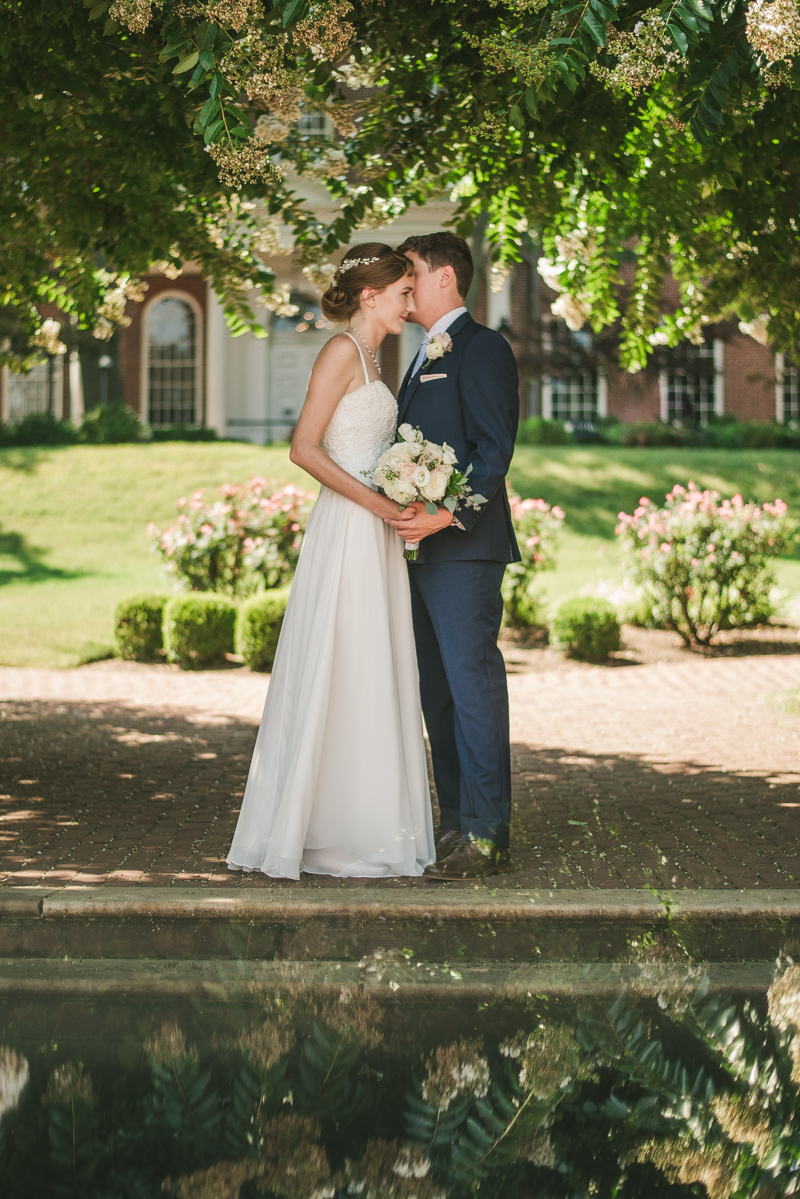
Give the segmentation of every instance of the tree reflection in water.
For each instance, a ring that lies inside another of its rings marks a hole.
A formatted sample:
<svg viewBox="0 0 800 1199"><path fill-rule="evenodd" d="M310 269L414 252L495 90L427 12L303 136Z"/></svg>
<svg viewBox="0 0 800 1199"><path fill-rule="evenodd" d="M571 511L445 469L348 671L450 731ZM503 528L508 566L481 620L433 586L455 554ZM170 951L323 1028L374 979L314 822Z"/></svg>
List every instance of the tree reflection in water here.
<svg viewBox="0 0 800 1199"><path fill-rule="evenodd" d="M592 1195L628 1199L707 1195L712 1199L774 1199L800 1190L800 967L781 963L763 1006L706 993L702 984L659 994L657 1008L626 990L612 1001L532 999L511 1035L498 1018L494 1036L465 1036L440 1045L381 1033L384 1009L361 990L344 988L334 1001L316 998L298 986L263 998L260 1018L235 1035L218 1034L200 1048L188 1044L179 1025L169 1021L142 1042L141 1065L113 1078L94 1079L80 1063L64 1061L42 1073L35 1054L29 1062L16 1048L0 1046L0 1164L3 1199L79 1196L89 1199L151 1199L158 1195L195 1199L346 1199L467 1199L567 1199ZM472 1005L461 1024L471 1030L476 1024Z"/></svg>

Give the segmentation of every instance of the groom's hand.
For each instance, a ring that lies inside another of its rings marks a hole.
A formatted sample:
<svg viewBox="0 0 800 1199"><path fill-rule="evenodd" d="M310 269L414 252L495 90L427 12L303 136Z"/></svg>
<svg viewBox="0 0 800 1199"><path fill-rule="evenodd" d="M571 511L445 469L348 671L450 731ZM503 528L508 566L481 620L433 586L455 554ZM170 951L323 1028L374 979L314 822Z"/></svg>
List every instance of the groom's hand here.
<svg viewBox="0 0 800 1199"><path fill-rule="evenodd" d="M446 508L439 507L435 515L428 514L423 502L415 502L409 506L395 518L386 520L386 523L395 528L399 536L409 543L419 542L426 537L437 532L453 523L454 517Z"/></svg>

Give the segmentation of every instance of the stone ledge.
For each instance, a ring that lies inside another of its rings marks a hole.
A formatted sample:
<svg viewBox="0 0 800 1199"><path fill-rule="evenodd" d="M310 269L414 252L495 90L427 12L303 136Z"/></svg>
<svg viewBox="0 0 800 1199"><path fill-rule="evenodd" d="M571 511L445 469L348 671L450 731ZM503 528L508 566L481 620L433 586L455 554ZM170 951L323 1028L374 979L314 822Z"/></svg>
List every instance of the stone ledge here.
<svg viewBox="0 0 800 1199"><path fill-rule="evenodd" d="M652 892L644 890L490 891L484 888L422 888L415 892L359 887L333 891L277 888L246 893L207 889L67 889L42 894L42 889L0 889L0 958L103 960L107 959L251 962L359 962L377 953L411 951L415 962L491 960L499 964L573 962L625 963L647 957L656 961L729 962L770 959L797 951L800 944L800 892Z"/></svg>
<svg viewBox="0 0 800 1199"><path fill-rule="evenodd" d="M535 994L570 997L578 995L609 995L631 986L637 995L654 997L665 989L694 990L701 986L711 991L764 992L774 977L775 962L714 963L701 967L683 967L671 964L551 963L517 966L485 962L462 963L455 971L449 964L428 963L416 970L396 962L370 967L344 962L261 962L233 964L215 961L144 960L60 961L49 959L0 959L0 999L26 995L49 998L55 1002L104 997L199 998L227 1003L233 1000L256 1001L266 993L289 986L337 994L342 987L361 987L381 1002L484 999L522 1001Z"/></svg>
<svg viewBox="0 0 800 1199"><path fill-rule="evenodd" d="M241 919L293 920L318 917L424 919L462 918L476 921L500 918L521 920L565 917L581 919L651 918L661 916L685 919L696 917L720 919L761 917L775 919L800 918L800 890L730 890L653 891L640 889L520 890L491 892L489 888L437 887L432 884L420 891L402 892L374 887L312 892L279 888L244 893L224 888L58 888L0 887L0 917L24 916L100 918Z"/></svg>

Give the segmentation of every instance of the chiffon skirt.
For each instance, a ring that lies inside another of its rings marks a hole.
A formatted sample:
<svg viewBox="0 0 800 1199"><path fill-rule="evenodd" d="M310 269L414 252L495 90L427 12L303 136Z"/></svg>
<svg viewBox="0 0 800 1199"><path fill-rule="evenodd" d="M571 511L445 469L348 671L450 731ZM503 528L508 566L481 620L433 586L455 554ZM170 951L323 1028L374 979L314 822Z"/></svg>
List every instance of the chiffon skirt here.
<svg viewBox="0 0 800 1199"><path fill-rule="evenodd" d="M323 487L309 521L283 625L239 819L228 858L229 867L296 879L301 871L345 877L418 876L435 855L408 580L401 539L378 516Z"/></svg>

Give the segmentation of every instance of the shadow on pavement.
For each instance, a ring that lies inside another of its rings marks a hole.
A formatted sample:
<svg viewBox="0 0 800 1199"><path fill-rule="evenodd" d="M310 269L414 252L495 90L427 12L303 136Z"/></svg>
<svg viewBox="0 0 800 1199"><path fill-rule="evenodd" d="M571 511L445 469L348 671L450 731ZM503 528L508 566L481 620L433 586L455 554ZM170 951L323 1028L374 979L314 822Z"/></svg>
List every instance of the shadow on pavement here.
<svg viewBox="0 0 800 1199"><path fill-rule="evenodd" d="M0 883L62 885L276 885L261 876L228 874L224 864L239 809L256 732L255 724L230 717L136 709L115 703L21 702L0 702ZM692 761L651 762L635 755L577 753L568 747L541 749L517 743L512 748L514 806L512 832L515 873L487 881L488 888L792 888L798 886L796 817L800 808L800 775L743 774ZM314 887L435 885L412 880L343 880L314 877L300 882Z"/></svg>

